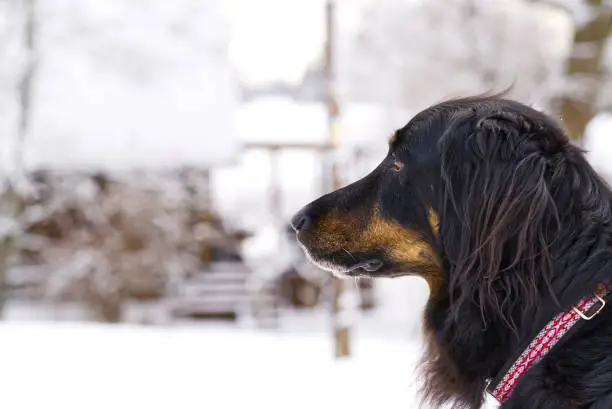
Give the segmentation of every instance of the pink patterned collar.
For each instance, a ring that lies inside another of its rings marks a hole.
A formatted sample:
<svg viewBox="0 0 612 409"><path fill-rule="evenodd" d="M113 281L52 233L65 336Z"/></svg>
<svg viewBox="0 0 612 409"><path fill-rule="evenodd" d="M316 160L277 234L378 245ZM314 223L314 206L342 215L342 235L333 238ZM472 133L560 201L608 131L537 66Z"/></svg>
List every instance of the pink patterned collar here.
<svg viewBox="0 0 612 409"><path fill-rule="evenodd" d="M559 313L543 328L505 374L496 386L492 384L492 380L487 381L487 385L485 391L494 397L498 402L502 403L507 400L510 395L522 376L536 363L541 360L580 319L587 320L591 320L603 309L606 304L604 298L611 291L610 287L604 284L600 284L594 294L584 298L575 306L564 312ZM597 307L592 313L591 309L596 306Z"/></svg>

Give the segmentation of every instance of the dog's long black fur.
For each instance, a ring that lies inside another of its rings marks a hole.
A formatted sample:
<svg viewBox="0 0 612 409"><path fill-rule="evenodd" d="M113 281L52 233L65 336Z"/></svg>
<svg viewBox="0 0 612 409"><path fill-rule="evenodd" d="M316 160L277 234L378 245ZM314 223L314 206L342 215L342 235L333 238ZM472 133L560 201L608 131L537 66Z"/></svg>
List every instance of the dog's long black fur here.
<svg viewBox="0 0 612 409"><path fill-rule="evenodd" d="M433 349L436 353L425 365L429 378L426 394L435 404L454 399L463 407L477 408L482 398L482 378L494 376L509 358L517 358L521 351L553 315L574 305L580 298L592 293L598 282L612 282L612 193L588 164L579 150L571 145L561 129L547 117L513 102L478 101L459 101L449 105L447 109L463 105L491 105L495 110L483 116L475 108L455 113L451 122L441 115L429 126L445 129L440 141L441 165L441 233L445 276L448 281L448 292L442 292L427 305L426 319L435 339ZM522 379L512 398L503 408L585 408L612 407L612 311L608 311L571 334Z"/></svg>
<svg viewBox="0 0 612 409"><path fill-rule="evenodd" d="M423 398L436 407L449 402L456 408L478 409L483 403L485 382L511 363L554 315L570 308L583 297L592 294L599 282L612 283L612 191L587 162L582 151L571 143L561 127L551 118L531 108L497 95L448 101L424 110L394 135L388 155L377 169L360 181L321 198L304 208L293 220L300 241L313 261L337 274L379 277L413 274L427 278L432 290L424 314L428 349L422 364ZM597 409L612 408L612 302L594 320L582 322L523 377L502 409ZM428 210L437 216L437 227L427 218ZM412 240L401 249L394 240ZM393 234L386 234L381 226L393 226ZM437 271L428 261L436 259ZM395 227L400 226L406 234L399 233Z"/></svg>

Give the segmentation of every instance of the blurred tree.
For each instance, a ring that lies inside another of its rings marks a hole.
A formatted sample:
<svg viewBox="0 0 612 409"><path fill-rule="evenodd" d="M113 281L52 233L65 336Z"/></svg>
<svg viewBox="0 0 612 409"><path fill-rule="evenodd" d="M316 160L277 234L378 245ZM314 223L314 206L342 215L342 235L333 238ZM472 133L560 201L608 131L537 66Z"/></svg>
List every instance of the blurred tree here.
<svg viewBox="0 0 612 409"><path fill-rule="evenodd" d="M571 22L561 10L546 5L518 0L432 0L425 2L404 2L396 0L381 0L365 8L355 30L342 30L345 35L339 58L342 97L348 100L378 103L400 111L398 121L405 121L407 114L411 115L427 106L447 98L483 92L503 90L512 85L512 97L547 108L561 80L566 50L570 40Z"/></svg>
<svg viewBox="0 0 612 409"><path fill-rule="evenodd" d="M83 306L99 321L116 322L123 320L126 302L158 300L167 295L168 283L178 283L183 277L205 273L209 262L226 261L241 262L240 244L248 236L247 232L232 229L203 201L194 200L204 193L197 187L205 185L206 177L200 169L184 169L183 171L124 174L119 177L101 173L39 171L31 176L35 194L26 198L23 211L18 211L19 235L10 235L16 251L12 258L12 265L41 271L41 280L32 284L40 291L28 287L28 293L37 297L41 296L52 302L76 302ZM0 234L7 226L5 220L0 220ZM186 180L194 190L185 189ZM15 201L0 201L4 206ZM1 207L0 214L8 213ZM0 251L0 267L3 260Z"/></svg>
<svg viewBox="0 0 612 409"><path fill-rule="evenodd" d="M581 139L590 120L599 112L612 106L610 97L600 92L612 82L607 52L610 45L607 40L612 29L612 3L608 0L434 0L426 2L403 2L395 0L379 0L375 5L364 8L363 19L358 24L358 35L349 35L341 61L344 96L349 99L378 102L400 110L401 120L428 105L450 97L502 89L512 85L511 97L560 115L571 138L576 142Z"/></svg>
<svg viewBox="0 0 612 409"><path fill-rule="evenodd" d="M190 163L203 169L230 160L237 147L231 132L224 134L224 143L207 143L207 131L219 135L234 108L233 84L224 50L228 40L222 1L185 0L173 3L153 2L144 6L140 1L79 2L23 0L0 0L0 59L12 64L0 64L0 171L11 180L0 180L0 284L9 254L21 265L44 265L46 281L42 290L52 300L77 299L92 308L101 320L120 321L124 299L151 299L163 295L167 278L177 270L196 270L214 259L233 257L242 237L239 233L230 234L221 228L219 217L210 210L210 200L199 201L196 193L208 184L207 170L192 173L194 189L180 204L172 201L182 193L178 192L171 198L155 191L164 183L172 184L180 179L152 172L150 189L142 189L138 181L115 180L116 172L94 174L101 169L123 172L127 169L169 169ZM108 138L125 139L138 149L105 150ZM4 233L9 219L19 225L19 235ZM39 170L40 181L30 173L31 185L24 176L33 169ZM164 150L158 155L148 153L147 148ZM123 108L139 103L139 112ZM131 139L134 134L143 135L142 139ZM78 145L89 147L79 153ZM222 237L212 246L208 241ZM69 172L52 172L53 168Z"/></svg>
<svg viewBox="0 0 612 409"><path fill-rule="evenodd" d="M576 11L572 12L576 26L571 49L566 66L567 85L558 99L558 108L569 135L573 141L580 142L588 124L598 111L601 91L609 76L606 70L604 56L607 44L612 28L612 6L608 0L583 0L585 9L578 16Z"/></svg>
<svg viewBox="0 0 612 409"><path fill-rule="evenodd" d="M0 2L0 56L6 61L11 60L14 64L3 64L13 68L0 71L0 88L9 100L0 101L0 108L3 112L3 120L0 126L5 133L3 148L4 174L0 184L0 218L3 225L0 231L0 316L6 299L6 272L13 249L14 237L17 226L16 220L23 210L24 202L23 165L23 146L30 126L32 86L35 71L36 53L36 4L34 0L5 1ZM11 119L16 111L16 137L12 140L5 135L10 135ZM12 107L10 99L14 94L10 91L17 87L18 101L16 107Z"/></svg>

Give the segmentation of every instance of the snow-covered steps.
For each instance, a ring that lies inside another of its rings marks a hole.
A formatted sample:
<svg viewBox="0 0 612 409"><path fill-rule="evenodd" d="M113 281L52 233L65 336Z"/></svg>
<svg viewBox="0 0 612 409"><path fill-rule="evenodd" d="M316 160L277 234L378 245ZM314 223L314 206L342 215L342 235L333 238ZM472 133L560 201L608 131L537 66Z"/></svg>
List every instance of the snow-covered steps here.
<svg viewBox="0 0 612 409"><path fill-rule="evenodd" d="M277 317L277 298L273 289L266 288L257 290L252 290L248 283L252 273L244 264L237 262L217 262L212 263L209 270L199 272L176 283L170 297L171 312L174 316L204 319L223 319L236 320L247 315L252 315L255 320L267 320L271 317Z"/></svg>

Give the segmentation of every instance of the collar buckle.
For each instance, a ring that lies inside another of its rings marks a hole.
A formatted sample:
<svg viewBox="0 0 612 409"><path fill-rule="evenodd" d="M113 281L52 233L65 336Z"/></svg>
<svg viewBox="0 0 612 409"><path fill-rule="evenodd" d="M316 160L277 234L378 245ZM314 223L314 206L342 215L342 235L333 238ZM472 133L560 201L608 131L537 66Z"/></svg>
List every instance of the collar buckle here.
<svg viewBox="0 0 612 409"><path fill-rule="evenodd" d="M510 368L506 370L502 378L485 379L485 392L501 403L507 400L522 375L534 364L541 360L566 332L572 328L581 318L586 321L592 320L603 310L606 305L604 298L612 292L612 286L600 282L596 291L591 296L583 298L578 305L556 315L537 335ZM491 392L491 383L497 380L497 384ZM589 314L592 309L596 310Z"/></svg>
<svg viewBox="0 0 612 409"><path fill-rule="evenodd" d="M602 311L606 304L605 300L599 295L595 293L595 297L600 304L600 305L597 310L590 315L586 315L586 314L576 307L573 307L573 310L583 319L588 321L592 319L596 316Z"/></svg>

